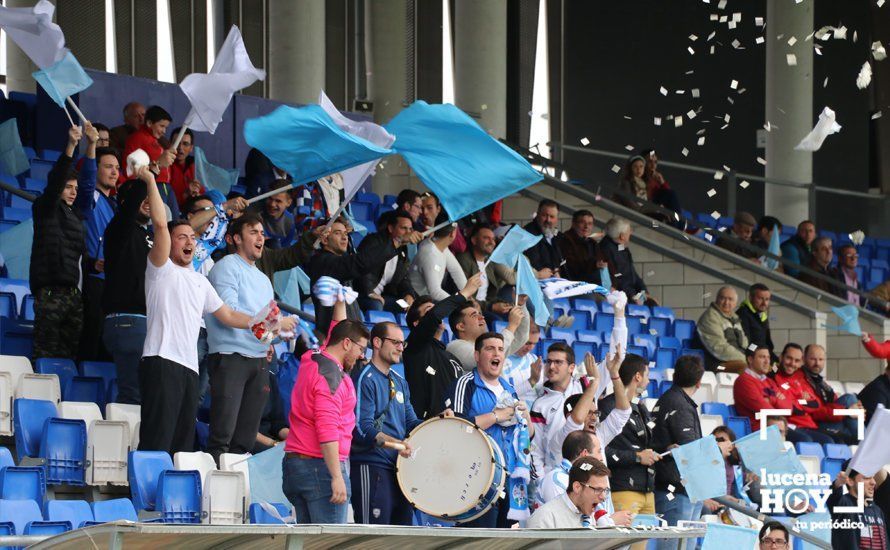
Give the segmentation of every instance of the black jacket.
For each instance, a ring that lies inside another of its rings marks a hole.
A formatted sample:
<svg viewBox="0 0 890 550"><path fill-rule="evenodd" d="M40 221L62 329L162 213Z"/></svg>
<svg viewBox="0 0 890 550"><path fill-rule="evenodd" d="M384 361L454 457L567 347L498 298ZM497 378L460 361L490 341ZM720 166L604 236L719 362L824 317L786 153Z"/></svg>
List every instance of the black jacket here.
<svg viewBox="0 0 890 550"><path fill-rule="evenodd" d="M29 277L31 290L35 295L42 287L77 287L81 274L80 265L81 259L85 252L85 233L83 221L75 207L67 205L61 197L66 185L72 164L72 158L63 154L57 161L47 177L47 186L43 194L36 198L32 206L34 230Z"/></svg>
<svg viewBox="0 0 890 550"><path fill-rule="evenodd" d="M599 260L607 262L612 286L617 290L625 292L630 300L639 292L647 290L646 285L636 271L630 250L626 248L619 250L619 245L607 235L598 243L597 248Z"/></svg>
<svg viewBox="0 0 890 550"><path fill-rule="evenodd" d="M636 404L631 403L631 415L620 434L611 441L604 452L612 472L610 483L612 491L631 491L649 493L654 491L655 476L654 470L650 473L651 466L646 466L637 462L637 452L652 447L652 431L648 425L651 420L650 414L642 401ZM612 393L599 401L599 409L601 413L601 418L606 418L615 407L615 395Z"/></svg>
<svg viewBox="0 0 890 550"><path fill-rule="evenodd" d="M886 373L882 373L876 378L867 384L860 392L858 396L866 412L866 422L868 422L875 411L878 404L882 404L886 408L890 409L890 378Z"/></svg>
<svg viewBox="0 0 890 550"><path fill-rule="evenodd" d="M560 268L563 262L563 256L557 244L558 236L555 236L549 244L546 238L542 238L537 244L525 251L525 254L529 260L532 267L536 270L540 270L544 268L549 268L553 270ZM524 226L525 230L534 235L542 235L542 231L537 222L534 220Z"/></svg>
<svg viewBox="0 0 890 550"><path fill-rule="evenodd" d="M682 445L701 438L702 434L701 426L696 403L678 386L673 386L660 397L654 409L654 417L655 427L652 433L652 448L655 452L662 453L668 450L668 446L673 444ZM685 490L680 480L680 474L671 455L667 455L655 464L655 489L667 491L669 485L674 485L674 493L685 494Z"/></svg>
<svg viewBox="0 0 890 550"><path fill-rule="evenodd" d="M395 271L390 282L384 286L381 295L395 296L401 298L407 295L416 296L408 277L410 263L407 256L407 247L401 247L397 254L398 259ZM366 236L359 245L358 250L359 254L363 253L372 258L383 254L387 247L392 245L392 240L386 233L378 232ZM375 269L366 271L356 282L356 289L362 296L372 293L381 280L385 267L385 263L380 265Z"/></svg>
<svg viewBox="0 0 890 550"><path fill-rule="evenodd" d="M404 371L411 395L411 402L418 417L424 419L432 417L442 412L442 406L454 381L463 374L461 363L450 353L446 350L445 345L434 337L441 324L453 311L468 302L462 294L456 294L441 301L426 313L410 331L403 356Z"/></svg>
<svg viewBox="0 0 890 550"><path fill-rule="evenodd" d="M559 235L557 239L558 246L566 262L559 273L563 278L575 281L583 281L595 284L601 285L601 279L599 269L596 265L597 261L596 242L591 238L581 239L573 229Z"/></svg>
<svg viewBox="0 0 890 550"><path fill-rule="evenodd" d="M317 251L309 261L307 273L313 286L320 277L327 276L335 279L345 286L352 286L355 280L370 271L378 269L398 252L390 239L387 244L379 249L369 249L361 250L356 253L347 252L340 256L323 249ZM316 330L326 335L332 319L333 308L321 305L313 292L312 300L315 308L316 322ZM357 300L351 304L347 306L347 319L362 321L361 314Z"/></svg>
<svg viewBox="0 0 890 550"><path fill-rule="evenodd" d="M832 512L831 517L833 521L842 522L846 521L864 524L865 529L849 526L831 529L831 539L832 547L838 549L865 549L882 548L888 548L888 536L884 514L880 507L872 502L866 502L862 513L845 513L837 514ZM851 493L843 494L841 489L833 490L826 502L828 509L832 511L835 506L846 507L857 507L857 500ZM863 536L863 532L867 532L867 536Z"/></svg>
<svg viewBox="0 0 890 550"><path fill-rule="evenodd" d="M137 180L126 181L118 190L119 209L106 228L104 235L105 264L104 268L106 277L103 293L103 310L105 314L117 313L146 314L145 291L145 273L147 265L147 257L151 247L152 239L147 226L140 224L138 211L141 204L147 195L147 188L144 182Z"/></svg>
<svg viewBox="0 0 890 550"><path fill-rule="evenodd" d="M747 335L749 343L767 347L770 351L771 357L775 358L774 349L774 345L771 336L768 314L762 315L758 312L753 311L747 299L736 311L742 325L743 331Z"/></svg>

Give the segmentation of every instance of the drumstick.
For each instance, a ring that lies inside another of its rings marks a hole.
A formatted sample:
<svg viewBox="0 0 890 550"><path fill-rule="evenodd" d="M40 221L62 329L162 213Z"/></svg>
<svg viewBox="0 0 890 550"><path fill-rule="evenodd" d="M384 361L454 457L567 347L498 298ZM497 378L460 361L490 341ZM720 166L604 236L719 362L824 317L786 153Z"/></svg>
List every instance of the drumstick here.
<svg viewBox="0 0 890 550"><path fill-rule="evenodd" d="M662 457L667 456L665 455L671 454L672 450L668 450L663 453L660 453L659 456Z"/></svg>
<svg viewBox="0 0 890 550"><path fill-rule="evenodd" d="M384 447L390 448L399 451L404 451L407 447L402 443L387 441L384 443Z"/></svg>

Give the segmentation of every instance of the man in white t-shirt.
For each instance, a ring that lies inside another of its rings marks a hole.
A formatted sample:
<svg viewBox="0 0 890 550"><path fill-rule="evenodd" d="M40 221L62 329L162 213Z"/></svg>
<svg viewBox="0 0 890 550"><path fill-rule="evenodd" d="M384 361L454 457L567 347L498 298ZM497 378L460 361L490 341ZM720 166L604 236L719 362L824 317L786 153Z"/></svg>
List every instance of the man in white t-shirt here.
<svg viewBox="0 0 890 550"><path fill-rule="evenodd" d="M246 314L234 311L224 304L206 277L195 271L192 262L197 243L195 233L187 221L167 222L165 209L152 172L147 167L140 170L139 178L146 182L151 218L154 229L154 242L148 257L145 288L147 312L147 330L139 372L139 378L142 401L139 450L161 450L170 453L193 450L199 386L197 344L202 317L206 313L211 313L222 323L230 327L248 329L252 318Z"/></svg>

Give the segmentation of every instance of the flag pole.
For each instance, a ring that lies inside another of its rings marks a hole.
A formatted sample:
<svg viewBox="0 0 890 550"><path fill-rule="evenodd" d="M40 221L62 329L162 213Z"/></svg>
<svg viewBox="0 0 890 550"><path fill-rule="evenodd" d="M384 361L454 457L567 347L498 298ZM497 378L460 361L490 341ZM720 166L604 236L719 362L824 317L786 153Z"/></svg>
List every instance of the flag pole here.
<svg viewBox="0 0 890 550"><path fill-rule="evenodd" d="M297 185L295 184L291 184L287 186L283 186L278 188L256 196L247 200L247 204L249 205L269 197L275 195L293 188Z"/></svg>
<svg viewBox="0 0 890 550"><path fill-rule="evenodd" d="M171 147L175 151L177 149L185 133L188 128L188 123L184 123L174 141ZM190 116L185 119L188 121L191 114L190 112Z"/></svg>
<svg viewBox="0 0 890 550"><path fill-rule="evenodd" d="M66 99L69 105L73 108L76 113L84 123L88 121L82 112L71 98L69 95Z"/></svg>
<svg viewBox="0 0 890 550"><path fill-rule="evenodd" d="M442 228L453 223L450 219L442 223L428 229L422 233L423 237L425 238Z"/></svg>

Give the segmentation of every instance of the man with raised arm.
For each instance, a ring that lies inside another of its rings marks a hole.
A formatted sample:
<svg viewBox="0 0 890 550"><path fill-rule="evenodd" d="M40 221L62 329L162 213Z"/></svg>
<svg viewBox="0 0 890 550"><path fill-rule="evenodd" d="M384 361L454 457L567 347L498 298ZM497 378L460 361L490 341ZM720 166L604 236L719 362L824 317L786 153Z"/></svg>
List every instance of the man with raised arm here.
<svg viewBox="0 0 890 550"><path fill-rule="evenodd" d="M234 311L223 302L207 279L193 269L192 262L196 244L195 232L186 220L167 223L164 205L152 172L144 166L137 174L147 187L147 196L154 233L154 241L148 256L145 277L147 328L142 358L139 368L139 382L142 398L139 450L161 450L170 453L193 450L199 386L197 343L202 315L212 313L217 320L230 327L246 329L250 328L251 316Z"/></svg>

